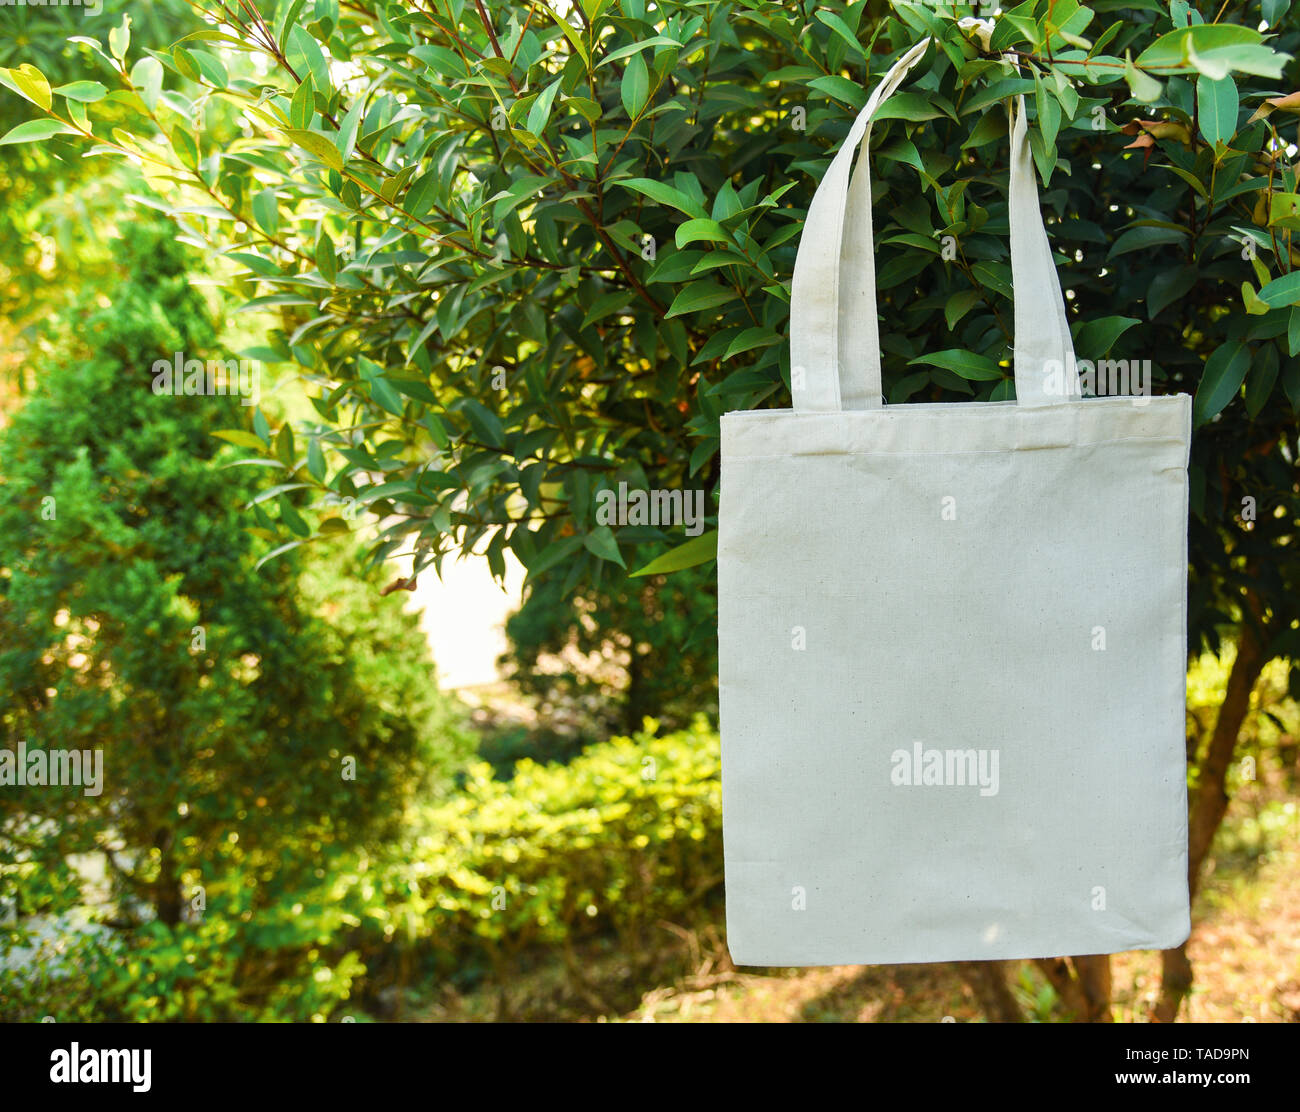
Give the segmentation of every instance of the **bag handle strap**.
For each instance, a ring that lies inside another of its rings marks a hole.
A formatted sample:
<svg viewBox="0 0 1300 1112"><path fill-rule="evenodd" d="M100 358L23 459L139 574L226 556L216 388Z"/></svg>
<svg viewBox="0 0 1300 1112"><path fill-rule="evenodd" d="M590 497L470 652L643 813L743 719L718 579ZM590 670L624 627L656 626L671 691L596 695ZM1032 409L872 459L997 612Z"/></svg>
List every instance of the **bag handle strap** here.
<svg viewBox="0 0 1300 1112"><path fill-rule="evenodd" d="M1065 304L1040 205L1037 180L1027 135L1027 117L1023 95L1008 105L1011 140L1011 158L1008 203L1013 296L1014 366L1017 404L1032 406L1079 400L1081 392Z"/></svg>
<svg viewBox="0 0 1300 1112"><path fill-rule="evenodd" d="M928 49L928 37L905 52L885 75L858 116L813 197L800 241L791 290L791 375L794 409L799 412L835 412L847 409L878 408L882 403L879 331L876 295L869 159L866 146L849 183L854 153L868 138L874 114ZM1018 405L1039 405L1079 396L1064 302L1042 217L1029 147L1023 98L1018 98L1018 113L1010 105L1012 149L1009 200L1016 339L1014 360ZM1060 363L1055 377L1050 375L1053 361Z"/></svg>

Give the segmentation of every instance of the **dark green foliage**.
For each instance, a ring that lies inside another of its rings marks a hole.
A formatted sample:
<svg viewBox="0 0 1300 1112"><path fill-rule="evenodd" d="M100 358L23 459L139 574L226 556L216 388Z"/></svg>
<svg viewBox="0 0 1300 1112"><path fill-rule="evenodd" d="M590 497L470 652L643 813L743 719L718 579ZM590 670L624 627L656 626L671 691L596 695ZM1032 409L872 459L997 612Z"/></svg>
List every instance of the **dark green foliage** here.
<svg viewBox="0 0 1300 1112"><path fill-rule="evenodd" d="M711 711L716 705L717 660L714 581L711 569L695 567L667 576L656 576L580 590L566 598L559 577L542 579L530 590L520 610L505 623L510 649L505 658L508 673L519 687L551 704L585 703L599 710L605 732L631 732L648 716L658 719L671 729L687 724L697 713Z"/></svg>

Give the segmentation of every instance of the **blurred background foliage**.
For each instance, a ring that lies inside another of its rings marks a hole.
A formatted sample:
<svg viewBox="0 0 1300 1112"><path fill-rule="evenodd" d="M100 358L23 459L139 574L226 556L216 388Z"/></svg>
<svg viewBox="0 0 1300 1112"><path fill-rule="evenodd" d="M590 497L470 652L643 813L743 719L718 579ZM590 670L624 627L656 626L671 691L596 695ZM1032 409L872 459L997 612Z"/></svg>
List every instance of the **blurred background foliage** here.
<svg viewBox="0 0 1300 1112"><path fill-rule="evenodd" d="M21 389L32 381L33 360L45 356L72 308L84 302L83 290L106 278L112 267L111 240L102 230L115 227L126 214L125 197L143 188L138 173L126 164L85 157L83 151L68 144L20 144L0 146L0 251L0 318L4 341L0 362L0 391ZM98 7L14 5L0 9L0 67L34 65L57 87L85 79L85 47L71 40L81 37L103 40L128 12L142 41L161 46L203 26L188 4L149 1L100 0ZM6 129L39 115L35 106L21 101L3 105ZM105 104L106 120L125 123L129 114Z"/></svg>
<svg viewBox="0 0 1300 1112"><path fill-rule="evenodd" d="M222 5L106 2L102 16L67 8L0 8L0 305L0 735L5 746L102 748L112 773L102 796L0 788L0 1016L23 1019L270 1019L674 1016L835 1018L1170 1019L1212 1007L1259 1019L1300 1017L1300 951L1252 952L1244 989L1214 961L1219 942L1196 953L1209 996L1190 1000L1190 952L939 970L866 970L843 979L730 969L723 940L712 533L688 544L672 526L599 523L596 498L619 487L704 491L709 531L716 521L718 417L729 409L788 405L788 286L801 219L833 151L890 59L927 35L934 43L871 137L886 396L891 403L1008 398L1011 309L1006 234L1006 97L1025 95L1043 200L1081 358L1151 360L1154 391L1194 394L1188 748L1197 921L1226 924L1233 944L1297 911L1271 878L1300 852L1295 795L1300 601L1296 541L1300 330L1298 138L1300 15L1287 0L1217 5L1026 0L981 29L972 5L698 0L398 4L304 0ZM438 687L427 645L398 587L464 552L504 575L508 552L528 571L501 670L530 719L478 715ZM151 394L152 361L180 352L261 362L260 402Z"/></svg>

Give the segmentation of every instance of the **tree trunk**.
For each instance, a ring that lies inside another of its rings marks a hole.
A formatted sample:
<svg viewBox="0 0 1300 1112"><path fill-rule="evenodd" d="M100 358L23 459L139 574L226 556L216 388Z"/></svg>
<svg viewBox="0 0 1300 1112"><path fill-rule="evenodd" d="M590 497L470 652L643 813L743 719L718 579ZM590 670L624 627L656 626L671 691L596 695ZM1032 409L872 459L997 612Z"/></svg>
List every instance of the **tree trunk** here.
<svg viewBox="0 0 1300 1112"><path fill-rule="evenodd" d="M1066 958L1035 959L1036 966L1052 986L1065 1011L1077 1017L1084 1015L1088 1010L1082 989Z"/></svg>
<svg viewBox="0 0 1300 1112"><path fill-rule="evenodd" d="M1080 1018L1087 1022L1112 1022L1113 1018L1110 1009L1112 987L1110 955L1077 955L1071 958L1080 989L1082 1008Z"/></svg>
<svg viewBox="0 0 1300 1112"><path fill-rule="evenodd" d="M172 853L174 835L171 830L163 829L155 834L154 845L160 852L159 872L154 887L154 905L158 920L170 927L178 925L181 920L183 901L179 879L176 875L176 863Z"/></svg>
<svg viewBox="0 0 1300 1112"><path fill-rule="evenodd" d="M1225 787L1227 771L1232 760L1241 728L1249 712L1252 690L1267 660L1256 626L1249 615L1240 623L1236 654L1209 746L1200 766L1199 785L1190 809L1189 823L1188 880L1190 896L1194 898L1198 889L1202 867L1229 802ZM1162 952L1162 978L1159 998L1152 1017L1159 1022L1173 1022L1193 982L1193 971L1184 945Z"/></svg>
<svg viewBox="0 0 1300 1112"><path fill-rule="evenodd" d="M1184 945L1162 952L1162 963L1160 993L1151 1017L1157 1022L1173 1022L1176 1018L1182 1001L1190 991L1193 981L1193 970Z"/></svg>
<svg viewBox="0 0 1300 1112"><path fill-rule="evenodd" d="M1112 985L1111 978L1110 955L1082 955L1068 958L1037 959L1035 964L1054 988L1064 1011L1081 1022L1111 1022L1113 1018L1110 1011Z"/></svg>
<svg viewBox="0 0 1300 1112"><path fill-rule="evenodd" d="M987 961L970 961L957 963L960 974L973 991L985 1016L992 1022L1024 1022L1024 1016L1007 980L1007 962L999 960Z"/></svg>

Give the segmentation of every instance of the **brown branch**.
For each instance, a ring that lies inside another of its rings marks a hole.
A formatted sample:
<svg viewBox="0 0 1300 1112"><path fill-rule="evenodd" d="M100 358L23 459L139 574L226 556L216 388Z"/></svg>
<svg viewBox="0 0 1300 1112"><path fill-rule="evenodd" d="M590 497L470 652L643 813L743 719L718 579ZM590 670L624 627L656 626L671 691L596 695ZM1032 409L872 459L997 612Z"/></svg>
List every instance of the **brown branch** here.
<svg viewBox="0 0 1300 1112"><path fill-rule="evenodd" d="M504 55L490 20L481 0L475 0L475 4L487 34L496 57L509 61ZM512 75L508 73L506 75L513 91L518 94L519 88Z"/></svg>
<svg viewBox="0 0 1300 1112"><path fill-rule="evenodd" d="M1199 887L1203 865L1229 804L1226 786L1227 772L1233 758L1242 727L1250 711L1251 695L1256 682L1269 658L1266 649L1268 635L1262 619L1262 605L1253 591L1249 590L1238 630L1236 654L1208 748L1199 768L1199 786L1190 805L1188 859L1188 884L1190 897L1194 898ZM1173 1023L1192 984L1193 972L1184 944L1162 952L1162 976L1159 997L1153 1011L1153 1020Z"/></svg>

